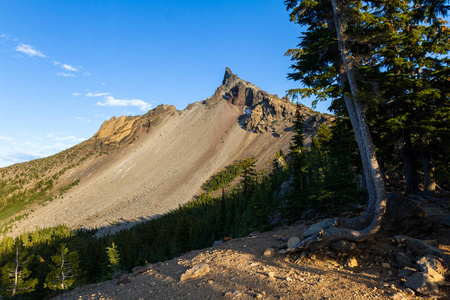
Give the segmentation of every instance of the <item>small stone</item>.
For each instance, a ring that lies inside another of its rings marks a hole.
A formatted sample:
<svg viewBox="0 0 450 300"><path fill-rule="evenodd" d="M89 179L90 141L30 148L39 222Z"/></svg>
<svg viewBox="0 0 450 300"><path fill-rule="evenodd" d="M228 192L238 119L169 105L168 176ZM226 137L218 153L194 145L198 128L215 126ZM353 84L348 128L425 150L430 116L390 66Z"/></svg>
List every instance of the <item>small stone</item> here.
<svg viewBox="0 0 450 300"><path fill-rule="evenodd" d="M148 268L141 266L137 266L139 267L134 267L132 270L133 276L135 276L139 274L143 273L148 270L146 269Z"/></svg>
<svg viewBox="0 0 450 300"><path fill-rule="evenodd" d="M309 227L303 234L303 237L306 238L313 235L319 234L320 231L327 229L331 227L335 226L337 219L335 218L329 218L314 224L310 226Z"/></svg>
<svg viewBox="0 0 450 300"><path fill-rule="evenodd" d="M415 294L414 290L413 290L410 288L406 288L405 287L404 292L409 295L414 296Z"/></svg>
<svg viewBox="0 0 450 300"><path fill-rule="evenodd" d="M256 296L257 299L262 299L263 297L263 295L259 293L257 293Z"/></svg>
<svg viewBox="0 0 450 300"><path fill-rule="evenodd" d="M275 277L275 273L273 271L269 271L268 273L268 277L273 278Z"/></svg>
<svg viewBox="0 0 450 300"><path fill-rule="evenodd" d="M382 263L382 267L387 268L391 268L391 265L388 263Z"/></svg>
<svg viewBox="0 0 450 300"><path fill-rule="evenodd" d="M277 251L273 248L267 248L264 252L263 257L269 258L273 258L277 256Z"/></svg>
<svg viewBox="0 0 450 300"><path fill-rule="evenodd" d="M286 281L291 282L293 281L288 275L286 278Z"/></svg>
<svg viewBox="0 0 450 300"><path fill-rule="evenodd" d="M192 278L196 278L204 275L210 272L210 269L208 264L200 264L202 265L197 265L192 268L187 270L184 274L181 275L180 281L183 281Z"/></svg>
<svg viewBox="0 0 450 300"><path fill-rule="evenodd" d="M348 259L346 263L347 267L352 268L357 267L358 265L357 259L355 257L352 257L348 258Z"/></svg>
<svg viewBox="0 0 450 300"><path fill-rule="evenodd" d="M214 241L213 246L214 247L219 245L223 243L223 241L217 240L218 241Z"/></svg>
<svg viewBox="0 0 450 300"><path fill-rule="evenodd" d="M288 249L294 248L300 241L301 240L297 237L292 237L288 240L287 247L288 245Z"/></svg>

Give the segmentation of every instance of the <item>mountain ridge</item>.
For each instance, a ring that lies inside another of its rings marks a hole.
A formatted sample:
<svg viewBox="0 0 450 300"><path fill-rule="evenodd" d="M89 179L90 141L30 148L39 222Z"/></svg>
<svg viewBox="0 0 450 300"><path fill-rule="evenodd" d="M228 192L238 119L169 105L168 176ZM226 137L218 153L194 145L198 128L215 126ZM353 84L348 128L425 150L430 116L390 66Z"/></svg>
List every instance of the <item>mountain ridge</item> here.
<svg viewBox="0 0 450 300"><path fill-rule="evenodd" d="M56 161L54 167L42 166L49 169L40 178L55 178L53 193L66 189L52 201L46 202L45 206L34 203L29 206L27 217L11 226L9 234L14 235L40 227L56 226L63 223L73 228L101 228L114 223L117 230L165 213L189 201L198 191L200 187L211 175L235 160L253 156L259 158L258 168L267 167L269 159L280 149L287 152L292 135L292 120L296 108L295 104L263 91L253 84L243 80L226 68L223 81L212 96L205 100L193 103L181 112L171 105L161 105L140 116L112 118L104 122L96 134L90 139L62 153L68 154ZM310 131L306 131L307 143L316 127L330 118L301 105L301 110ZM47 158L33 164L47 162L53 158ZM20 171L8 173L10 177Z"/></svg>

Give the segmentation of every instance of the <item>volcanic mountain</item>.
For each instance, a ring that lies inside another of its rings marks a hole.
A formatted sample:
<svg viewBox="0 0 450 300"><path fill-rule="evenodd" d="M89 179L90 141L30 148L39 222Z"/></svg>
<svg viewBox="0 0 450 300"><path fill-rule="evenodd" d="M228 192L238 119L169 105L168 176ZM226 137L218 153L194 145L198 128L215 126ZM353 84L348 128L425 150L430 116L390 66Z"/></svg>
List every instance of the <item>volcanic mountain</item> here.
<svg viewBox="0 0 450 300"><path fill-rule="evenodd" d="M16 215L15 227L10 225L10 234L15 235L41 227L65 224L73 228L109 228L103 230L120 229L165 213L191 200L199 191L202 184L212 175L237 159L255 156L258 160L258 169L266 168L277 150L288 152L289 142L293 135L293 121L297 106L285 98L281 99L262 90L253 84L243 80L226 68L224 79L213 95L206 100L190 104L183 112L170 105L161 105L143 115L130 117L123 116L105 121L97 133L90 139L72 148L50 157L1 169L4 182L11 185L23 179L15 192L29 191L39 182L43 184L52 180L50 187L53 200L28 203L26 210ZM311 135L320 124L328 121L330 117L313 111L305 106L300 106L305 122L306 143L310 142Z"/></svg>

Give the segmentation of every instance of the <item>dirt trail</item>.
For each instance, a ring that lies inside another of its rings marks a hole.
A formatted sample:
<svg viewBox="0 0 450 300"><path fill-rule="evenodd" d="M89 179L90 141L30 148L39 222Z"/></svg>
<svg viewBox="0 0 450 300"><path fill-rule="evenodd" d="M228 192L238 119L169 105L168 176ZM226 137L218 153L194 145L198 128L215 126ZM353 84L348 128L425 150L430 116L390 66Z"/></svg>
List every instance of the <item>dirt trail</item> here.
<svg viewBox="0 0 450 300"><path fill-rule="evenodd" d="M366 243L367 249L353 254L359 265L353 268L346 267L346 256L335 259L318 254L295 263L282 257L268 258L263 256L265 249L283 244L283 240L292 236L300 236L306 227L302 225L261 233L256 233L248 237L231 240L214 247L190 252L183 256L167 261L138 268L135 272L121 278L120 282L113 280L97 284L82 286L64 295L64 299L213 299L309 299L313 300L334 299L338 300L351 299L424 299L411 294L396 276L397 272L395 267L386 268L381 264L389 261L393 267L393 254L397 251L396 247L385 240L374 239ZM211 272L197 278L180 281L180 276L190 268L202 264L207 264ZM448 290L442 290L441 295L432 296L425 299L448 299ZM54 299L63 299L59 296Z"/></svg>

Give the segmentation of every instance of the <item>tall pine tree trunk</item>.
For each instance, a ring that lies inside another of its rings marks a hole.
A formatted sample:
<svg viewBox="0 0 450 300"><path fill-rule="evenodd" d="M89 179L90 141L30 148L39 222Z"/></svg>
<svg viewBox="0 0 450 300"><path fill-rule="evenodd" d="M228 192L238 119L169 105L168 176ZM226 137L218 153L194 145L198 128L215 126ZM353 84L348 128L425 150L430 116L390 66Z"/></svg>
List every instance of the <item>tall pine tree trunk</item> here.
<svg viewBox="0 0 450 300"><path fill-rule="evenodd" d="M358 87L349 53L344 40L344 33L346 25L341 13L340 6L342 2L338 0L332 0L331 2L334 14L335 27L339 44L342 62L342 69L339 75L341 85L348 83L351 89L351 96L344 94L344 99L355 134L359 149L363 166L364 175L369 193L369 202L366 211L362 217L353 220L344 224L345 228L338 228L334 227L323 231L320 235L311 237L303 241L294 249L290 249L284 252L289 253L306 249L319 249L325 247L338 240L363 241L374 235L381 227L382 221L386 208L386 194L383 175L378 164L375 153L375 148L371 138L367 120L361 104L357 100ZM361 228L363 224L366 228Z"/></svg>
<svg viewBox="0 0 450 300"><path fill-rule="evenodd" d="M346 22L342 15L341 6L343 2L340 0L333 0L331 1L334 14L335 26L342 63L343 72L347 75L348 83L350 87L352 98L345 96L344 99L356 138L361 157L363 167L364 175L366 179L369 195L369 202L365 215L370 224L364 231L368 237L378 231L381 226L386 207L386 194L384 180L381 170L376 157L375 150L370 134L368 123L361 103L357 100L358 88L353 62L345 41L345 36ZM343 82L343 76L341 76L341 85Z"/></svg>

